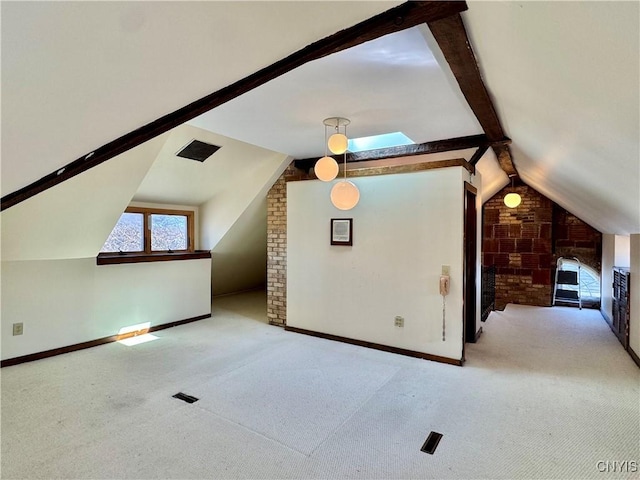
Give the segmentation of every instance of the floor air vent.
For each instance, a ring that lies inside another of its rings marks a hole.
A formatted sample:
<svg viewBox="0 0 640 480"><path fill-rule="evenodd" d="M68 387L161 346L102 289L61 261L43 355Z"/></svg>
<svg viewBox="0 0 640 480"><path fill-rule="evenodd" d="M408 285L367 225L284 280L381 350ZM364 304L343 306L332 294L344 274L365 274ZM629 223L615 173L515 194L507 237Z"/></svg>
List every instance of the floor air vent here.
<svg viewBox="0 0 640 480"><path fill-rule="evenodd" d="M196 140L193 140L176 154L177 156L201 162L203 162L209 157L222 147L215 145Z"/></svg>
<svg viewBox="0 0 640 480"><path fill-rule="evenodd" d="M193 403L199 400L198 399L198 398L180 392L176 394L171 397L176 398L184 401L188 403Z"/></svg>
<svg viewBox="0 0 640 480"><path fill-rule="evenodd" d="M421 449L422 452L430 454L434 453L443 435L439 433L432 431L427 438L423 445Z"/></svg>

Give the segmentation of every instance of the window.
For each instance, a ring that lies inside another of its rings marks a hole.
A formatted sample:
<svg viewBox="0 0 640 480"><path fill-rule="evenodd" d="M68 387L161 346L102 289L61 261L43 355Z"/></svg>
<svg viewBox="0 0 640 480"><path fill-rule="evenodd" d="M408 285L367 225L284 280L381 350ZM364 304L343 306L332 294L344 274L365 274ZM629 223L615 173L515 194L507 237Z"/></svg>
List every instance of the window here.
<svg viewBox="0 0 640 480"><path fill-rule="evenodd" d="M141 253L146 254L161 253L194 252L194 212L172 210L129 207L122 215L102 248L100 253Z"/></svg>
<svg viewBox="0 0 640 480"><path fill-rule="evenodd" d="M580 270L580 283L579 287L580 295L583 300L599 300L601 295L600 292L600 276L598 272L592 268L582 263ZM576 272L578 271L578 263L569 259L563 259L563 269ZM578 291L578 285L563 285L562 289Z"/></svg>
<svg viewBox="0 0 640 480"><path fill-rule="evenodd" d="M372 136L349 139L348 146L348 150L351 152L358 152L407 145L416 144L413 141L401 132L395 132L391 133Z"/></svg>

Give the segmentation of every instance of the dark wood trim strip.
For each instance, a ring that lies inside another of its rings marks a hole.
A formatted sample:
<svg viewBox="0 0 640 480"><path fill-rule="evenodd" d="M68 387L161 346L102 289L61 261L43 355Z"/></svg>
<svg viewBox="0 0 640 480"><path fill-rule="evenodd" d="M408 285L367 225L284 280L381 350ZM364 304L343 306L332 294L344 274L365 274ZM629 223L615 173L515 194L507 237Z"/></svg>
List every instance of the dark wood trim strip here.
<svg viewBox="0 0 640 480"><path fill-rule="evenodd" d="M153 332L175 327L178 326L209 318L213 315L210 313L198 316L159 325L152 326L149 328L149 332Z"/></svg>
<svg viewBox="0 0 640 480"><path fill-rule="evenodd" d="M387 165L384 160L373 161L374 165L359 166L347 168L347 177L351 178L356 177L375 176L393 174L411 173L441 168L458 167L463 167L472 174L475 173L475 168L464 159L450 159L445 160L395 165ZM300 181L315 180L315 176L304 177L304 178L289 179L286 181ZM341 166L339 176L344 174Z"/></svg>
<svg viewBox="0 0 640 480"><path fill-rule="evenodd" d="M67 346L8 359L0 361L0 366L2 368L42 359L62 354L85 349L117 341L125 337L117 335L114 335L89 341ZM151 327L147 331L152 332L212 317L210 313L203 315Z"/></svg>
<svg viewBox="0 0 640 480"><path fill-rule="evenodd" d="M475 339L474 342L475 344L478 341L481 336L483 332L483 328L481 326L480 328L476 333Z"/></svg>
<svg viewBox="0 0 640 480"><path fill-rule="evenodd" d="M475 169L464 159L452 159L418 163L413 164L391 165L387 165L347 168L347 178L357 177L374 176L391 174L410 173L441 168L458 167L462 167L471 173L475 173Z"/></svg>
<svg viewBox="0 0 640 480"><path fill-rule="evenodd" d="M143 253L101 253L96 258L97 265L112 265L117 264L140 263L168 261L203 259L212 258L211 251L206 251L186 252L164 253L149 254Z"/></svg>
<svg viewBox="0 0 640 480"><path fill-rule="evenodd" d="M465 180L464 185L465 191L468 191L474 194L475 195L477 195L477 187L466 181Z"/></svg>
<svg viewBox="0 0 640 480"><path fill-rule="evenodd" d="M470 164L474 166L477 164L486 152L488 150L488 146L480 146L469 161Z"/></svg>
<svg viewBox="0 0 640 480"><path fill-rule="evenodd" d="M640 358L634 351L630 346L627 351L629 352L629 354L638 367L640 367Z"/></svg>
<svg viewBox="0 0 640 480"><path fill-rule="evenodd" d="M386 35L465 11L468 7L464 1L443 2L439 1L409 1L311 44L284 58L238 81L118 138L104 145L29 185L2 197L0 211L15 205L37 194L108 160L168 131L202 114L266 83L306 63Z"/></svg>
<svg viewBox="0 0 640 480"><path fill-rule="evenodd" d="M90 341L49 350L3 360L0 363L0 367L4 368L5 367L38 360L62 354L97 346L117 341L119 336L117 335L113 335L111 336L105 337Z"/></svg>
<svg viewBox="0 0 640 480"><path fill-rule="evenodd" d="M384 351L392 353L434 361L458 366L462 366L462 361L441 356L394 347L366 341L353 339L345 337L314 331L299 328L290 326L284 326L285 330L293 332L312 336L325 339Z"/></svg>

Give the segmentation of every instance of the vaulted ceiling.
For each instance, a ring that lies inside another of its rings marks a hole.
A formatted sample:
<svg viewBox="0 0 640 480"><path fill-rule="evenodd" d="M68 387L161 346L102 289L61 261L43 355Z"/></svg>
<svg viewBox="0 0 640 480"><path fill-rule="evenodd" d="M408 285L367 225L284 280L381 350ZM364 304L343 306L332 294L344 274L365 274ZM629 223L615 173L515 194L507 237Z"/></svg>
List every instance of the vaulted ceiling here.
<svg viewBox="0 0 640 480"><path fill-rule="evenodd" d="M251 74L317 41L402 3L385 2L202 2L2 2L2 196L8 195L113 140ZM468 10L461 14L482 75L511 148L514 164L524 181L605 233L640 233L639 70L639 3L631 2L468 2ZM341 114L351 119L350 137L402 131L418 143L483 133L429 27L422 25L310 62L191 121L192 125L263 148L298 157L321 155L323 134L322 118ZM507 182L490 149L478 164L490 196Z"/></svg>

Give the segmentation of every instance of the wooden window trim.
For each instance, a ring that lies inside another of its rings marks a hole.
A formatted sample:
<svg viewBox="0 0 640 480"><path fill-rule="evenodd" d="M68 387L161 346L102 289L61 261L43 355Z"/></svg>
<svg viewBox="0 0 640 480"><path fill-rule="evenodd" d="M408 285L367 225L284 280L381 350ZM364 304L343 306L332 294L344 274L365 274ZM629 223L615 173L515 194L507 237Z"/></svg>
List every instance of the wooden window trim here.
<svg viewBox="0 0 640 480"><path fill-rule="evenodd" d="M190 210L178 210L158 208L138 207L128 207L124 213L136 213L143 214L144 224L143 222L144 234L144 253L149 255L159 253L194 252L194 228L195 218L194 211ZM186 250L175 250L171 252L167 251L151 250L151 240L150 217L153 214L172 215L183 216L187 217L187 236L188 238Z"/></svg>
<svg viewBox="0 0 640 480"><path fill-rule="evenodd" d="M100 252L97 257L97 265L104 265L126 263L135 263L176 260L183 260L203 258L211 258L211 253L208 251L196 251L194 239L195 235L195 212L192 210L179 210L163 208L137 207L131 206L126 209L124 213L134 213L143 215L144 251L120 252ZM187 219L187 249L170 251L154 250L151 249L151 240L150 217L152 214L185 216Z"/></svg>
<svg viewBox="0 0 640 480"><path fill-rule="evenodd" d="M211 258L211 252L207 250L201 250L192 252L166 253L157 253L147 254L143 252L125 253L100 253L96 260L97 265L108 265L134 263L143 263L167 261L202 259Z"/></svg>

